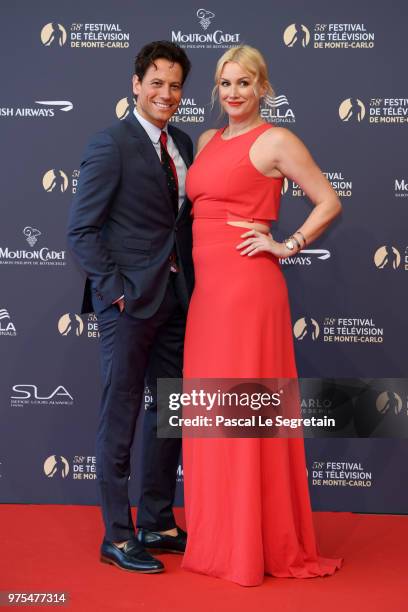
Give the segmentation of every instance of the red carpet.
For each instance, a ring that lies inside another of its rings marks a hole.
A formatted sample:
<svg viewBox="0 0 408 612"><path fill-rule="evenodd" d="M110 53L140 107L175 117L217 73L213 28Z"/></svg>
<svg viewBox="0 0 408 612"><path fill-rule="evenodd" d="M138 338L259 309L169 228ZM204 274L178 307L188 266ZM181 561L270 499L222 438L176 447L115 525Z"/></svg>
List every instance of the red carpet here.
<svg viewBox="0 0 408 612"><path fill-rule="evenodd" d="M71 597L68 609L87 612L128 610L152 612L172 611L183 612L253 612L270 610L276 612L353 612L369 610L373 612L406 612L408 605L407 571L408 567L408 517L392 516L357 515L345 513L315 513L315 522L322 555L345 557L344 567L332 577L303 580L266 578L261 587L246 588L216 579L190 573L180 570L180 557L175 555L162 555L167 571L158 575L135 575L101 563L98 559L98 550L102 536L102 526L98 507L2 505L0 509L1 535L0 591L35 592L66 591ZM179 510L179 521L183 525L183 514Z"/></svg>

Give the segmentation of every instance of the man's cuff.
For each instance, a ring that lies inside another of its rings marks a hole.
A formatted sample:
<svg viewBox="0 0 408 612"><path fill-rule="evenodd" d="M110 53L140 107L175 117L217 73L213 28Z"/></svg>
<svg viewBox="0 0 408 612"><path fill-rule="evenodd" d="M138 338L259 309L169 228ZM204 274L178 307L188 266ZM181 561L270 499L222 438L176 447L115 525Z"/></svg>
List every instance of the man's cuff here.
<svg viewBox="0 0 408 612"><path fill-rule="evenodd" d="M121 296L114 301L113 300L112 304L116 304L117 303L121 300L124 299L125 296L123 295Z"/></svg>

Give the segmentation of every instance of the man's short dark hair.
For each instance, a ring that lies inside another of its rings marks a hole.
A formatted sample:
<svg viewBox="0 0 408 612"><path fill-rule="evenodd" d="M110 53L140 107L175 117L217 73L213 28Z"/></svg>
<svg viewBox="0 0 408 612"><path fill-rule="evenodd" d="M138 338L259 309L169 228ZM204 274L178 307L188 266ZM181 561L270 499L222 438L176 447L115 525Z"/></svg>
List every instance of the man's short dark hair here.
<svg viewBox="0 0 408 612"><path fill-rule="evenodd" d="M161 40L163 41L156 41L146 44L139 52L135 59L135 73L141 82L145 74L150 65L155 65L155 61L159 59L165 59L172 63L177 63L181 65L183 74L183 83L185 82L191 67L191 63L183 49L176 44L169 41Z"/></svg>

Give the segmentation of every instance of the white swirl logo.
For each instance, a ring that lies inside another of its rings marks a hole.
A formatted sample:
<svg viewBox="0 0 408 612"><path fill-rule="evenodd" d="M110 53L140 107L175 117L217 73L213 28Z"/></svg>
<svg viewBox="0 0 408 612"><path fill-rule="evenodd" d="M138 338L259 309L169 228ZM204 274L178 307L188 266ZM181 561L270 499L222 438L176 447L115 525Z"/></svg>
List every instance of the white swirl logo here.
<svg viewBox="0 0 408 612"><path fill-rule="evenodd" d="M24 228L23 233L29 245L32 247L36 244L41 233L38 229L28 226Z"/></svg>
<svg viewBox="0 0 408 612"><path fill-rule="evenodd" d="M265 95L264 97L264 101L266 105L272 108L277 108L283 105L289 105L288 98L284 95L273 97L269 95Z"/></svg>
<svg viewBox="0 0 408 612"><path fill-rule="evenodd" d="M197 13L196 14L200 24L204 30L207 30L211 23L211 21L215 16L216 15L212 12L204 9L198 9Z"/></svg>
<svg viewBox="0 0 408 612"><path fill-rule="evenodd" d="M286 96L283 95L274 97L267 94L264 97L264 99L265 105L270 107L271 108L278 108L281 106L285 105L289 106L289 101Z"/></svg>
<svg viewBox="0 0 408 612"><path fill-rule="evenodd" d="M0 309L0 320L5 319L10 319L10 316L7 310L5 309Z"/></svg>
<svg viewBox="0 0 408 612"><path fill-rule="evenodd" d="M71 101L65 100L44 100L42 101L35 101L36 104L39 104L45 106L51 107L55 107L59 108L59 110L66 112L67 112L73 109L73 104Z"/></svg>

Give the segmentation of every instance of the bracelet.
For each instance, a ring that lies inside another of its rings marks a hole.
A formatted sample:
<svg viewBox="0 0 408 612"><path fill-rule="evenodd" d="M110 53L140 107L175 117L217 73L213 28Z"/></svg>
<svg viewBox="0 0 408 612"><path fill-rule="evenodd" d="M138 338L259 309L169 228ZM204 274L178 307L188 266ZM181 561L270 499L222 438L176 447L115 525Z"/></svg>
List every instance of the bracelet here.
<svg viewBox="0 0 408 612"><path fill-rule="evenodd" d="M297 244L299 251L301 248L301 246L299 242L295 236L293 235L289 238L292 238L295 242Z"/></svg>
<svg viewBox="0 0 408 612"><path fill-rule="evenodd" d="M296 243L299 250L301 249L300 243L299 242L294 235L291 235L291 236L283 241L283 243L291 252L294 248L294 243Z"/></svg>
<svg viewBox="0 0 408 612"><path fill-rule="evenodd" d="M299 234L301 237L304 243L303 246L306 246L306 240L302 232L298 230L295 233L295 234Z"/></svg>

